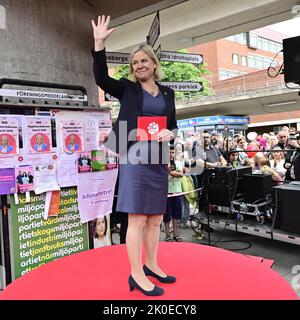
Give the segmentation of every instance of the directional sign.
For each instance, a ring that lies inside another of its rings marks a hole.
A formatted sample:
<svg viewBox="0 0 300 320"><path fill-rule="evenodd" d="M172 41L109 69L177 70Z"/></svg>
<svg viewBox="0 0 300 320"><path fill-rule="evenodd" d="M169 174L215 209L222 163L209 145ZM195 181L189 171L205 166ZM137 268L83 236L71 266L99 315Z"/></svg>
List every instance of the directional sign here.
<svg viewBox="0 0 300 320"><path fill-rule="evenodd" d="M165 82L161 81L160 84L168 87L174 90L175 91L199 91L203 90L203 86L201 82Z"/></svg>
<svg viewBox="0 0 300 320"><path fill-rule="evenodd" d="M161 61L167 61L180 62L198 64L202 64L203 62L203 56L199 54L184 53L180 53L171 51L161 51Z"/></svg>
<svg viewBox="0 0 300 320"><path fill-rule="evenodd" d="M153 21L149 32L146 38L146 42L152 47L153 47L157 39L160 34L160 24L159 15L159 11L158 11Z"/></svg>
<svg viewBox="0 0 300 320"><path fill-rule="evenodd" d="M54 100L62 100L83 101L87 101L87 96L85 95L75 95L62 92L45 92L24 90L8 89L0 89L0 96L10 97L25 98L39 99Z"/></svg>
<svg viewBox="0 0 300 320"><path fill-rule="evenodd" d="M107 63L124 64L128 64L129 62L129 53L110 52L106 52L106 57Z"/></svg>
<svg viewBox="0 0 300 320"><path fill-rule="evenodd" d="M155 53L159 61L161 60L161 51L162 53L161 49L161 45L159 45L157 49L156 48Z"/></svg>

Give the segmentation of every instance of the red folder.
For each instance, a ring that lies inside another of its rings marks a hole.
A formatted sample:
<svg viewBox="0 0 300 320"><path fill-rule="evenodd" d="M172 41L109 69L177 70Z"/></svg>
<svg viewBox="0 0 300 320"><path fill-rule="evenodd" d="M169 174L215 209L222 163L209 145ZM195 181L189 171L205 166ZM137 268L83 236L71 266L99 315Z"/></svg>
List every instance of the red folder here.
<svg viewBox="0 0 300 320"><path fill-rule="evenodd" d="M157 140L158 140L157 136L159 132L167 127L167 117L165 116L140 116L142 117L138 117L137 139L138 141Z"/></svg>

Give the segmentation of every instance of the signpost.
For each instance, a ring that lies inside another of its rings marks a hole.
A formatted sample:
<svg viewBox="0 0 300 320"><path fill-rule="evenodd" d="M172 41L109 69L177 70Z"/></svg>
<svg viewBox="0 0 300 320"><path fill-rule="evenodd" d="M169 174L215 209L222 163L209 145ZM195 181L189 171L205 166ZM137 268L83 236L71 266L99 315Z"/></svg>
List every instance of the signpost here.
<svg viewBox="0 0 300 320"><path fill-rule="evenodd" d="M160 34L160 26L159 11L157 11L157 13L153 21L149 32L146 38L146 41L152 48L156 42L156 41Z"/></svg>
<svg viewBox="0 0 300 320"><path fill-rule="evenodd" d="M185 53L181 53L170 51L161 51L161 61L184 62L183 63L203 64L203 56L199 54Z"/></svg>
<svg viewBox="0 0 300 320"><path fill-rule="evenodd" d="M196 92L201 91L203 90L203 86L201 82L167 82L161 81L160 84L168 87L174 90L175 91L191 91Z"/></svg>
<svg viewBox="0 0 300 320"><path fill-rule="evenodd" d="M129 62L129 53L111 52L106 52L106 57L107 63L122 64L128 64Z"/></svg>

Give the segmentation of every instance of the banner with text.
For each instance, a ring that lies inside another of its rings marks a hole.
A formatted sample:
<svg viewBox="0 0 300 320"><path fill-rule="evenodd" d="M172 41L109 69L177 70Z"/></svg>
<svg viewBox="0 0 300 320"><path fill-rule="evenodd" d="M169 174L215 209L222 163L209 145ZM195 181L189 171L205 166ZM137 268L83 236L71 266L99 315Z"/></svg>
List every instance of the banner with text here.
<svg viewBox="0 0 300 320"><path fill-rule="evenodd" d="M88 225L80 222L77 199L77 192L76 188L65 188L60 191L60 203L58 216L52 217L47 220L43 220L43 216L45 205L45 194L36 196L32 191L31 196L30 203L26 203L25 195L19 195L19 205L16 204L13 195L10 199L11 207L11 214L9 215L10 223L12 250L12 278L15 279L46 263L62 257L89 249Z"/></svg>

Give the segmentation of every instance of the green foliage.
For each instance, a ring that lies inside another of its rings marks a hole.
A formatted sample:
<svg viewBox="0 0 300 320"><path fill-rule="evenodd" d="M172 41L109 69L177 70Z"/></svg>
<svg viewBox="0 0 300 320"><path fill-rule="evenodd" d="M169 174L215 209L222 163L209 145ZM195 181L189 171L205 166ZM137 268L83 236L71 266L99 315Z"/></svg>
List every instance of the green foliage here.
<svg viewBox="0 0 300 320"><path fill-rule="evenodd" d="M205 63L201 65L195 65L191 63L172 62L166 61L162 61L161 64L164 77L162 81L167 81L182 82L186 81L203 82L203 91L199 92L175 92L176 97L195 97L206 96L211 95L210 84L208 80L203 78L204 75L209 75L210 73L207 68L207 64ZM114 76L115 79L125 78L129 78L129 65L121 65L116 68ZM177 51L183 53L189 53L184 49Z"/></svg>

